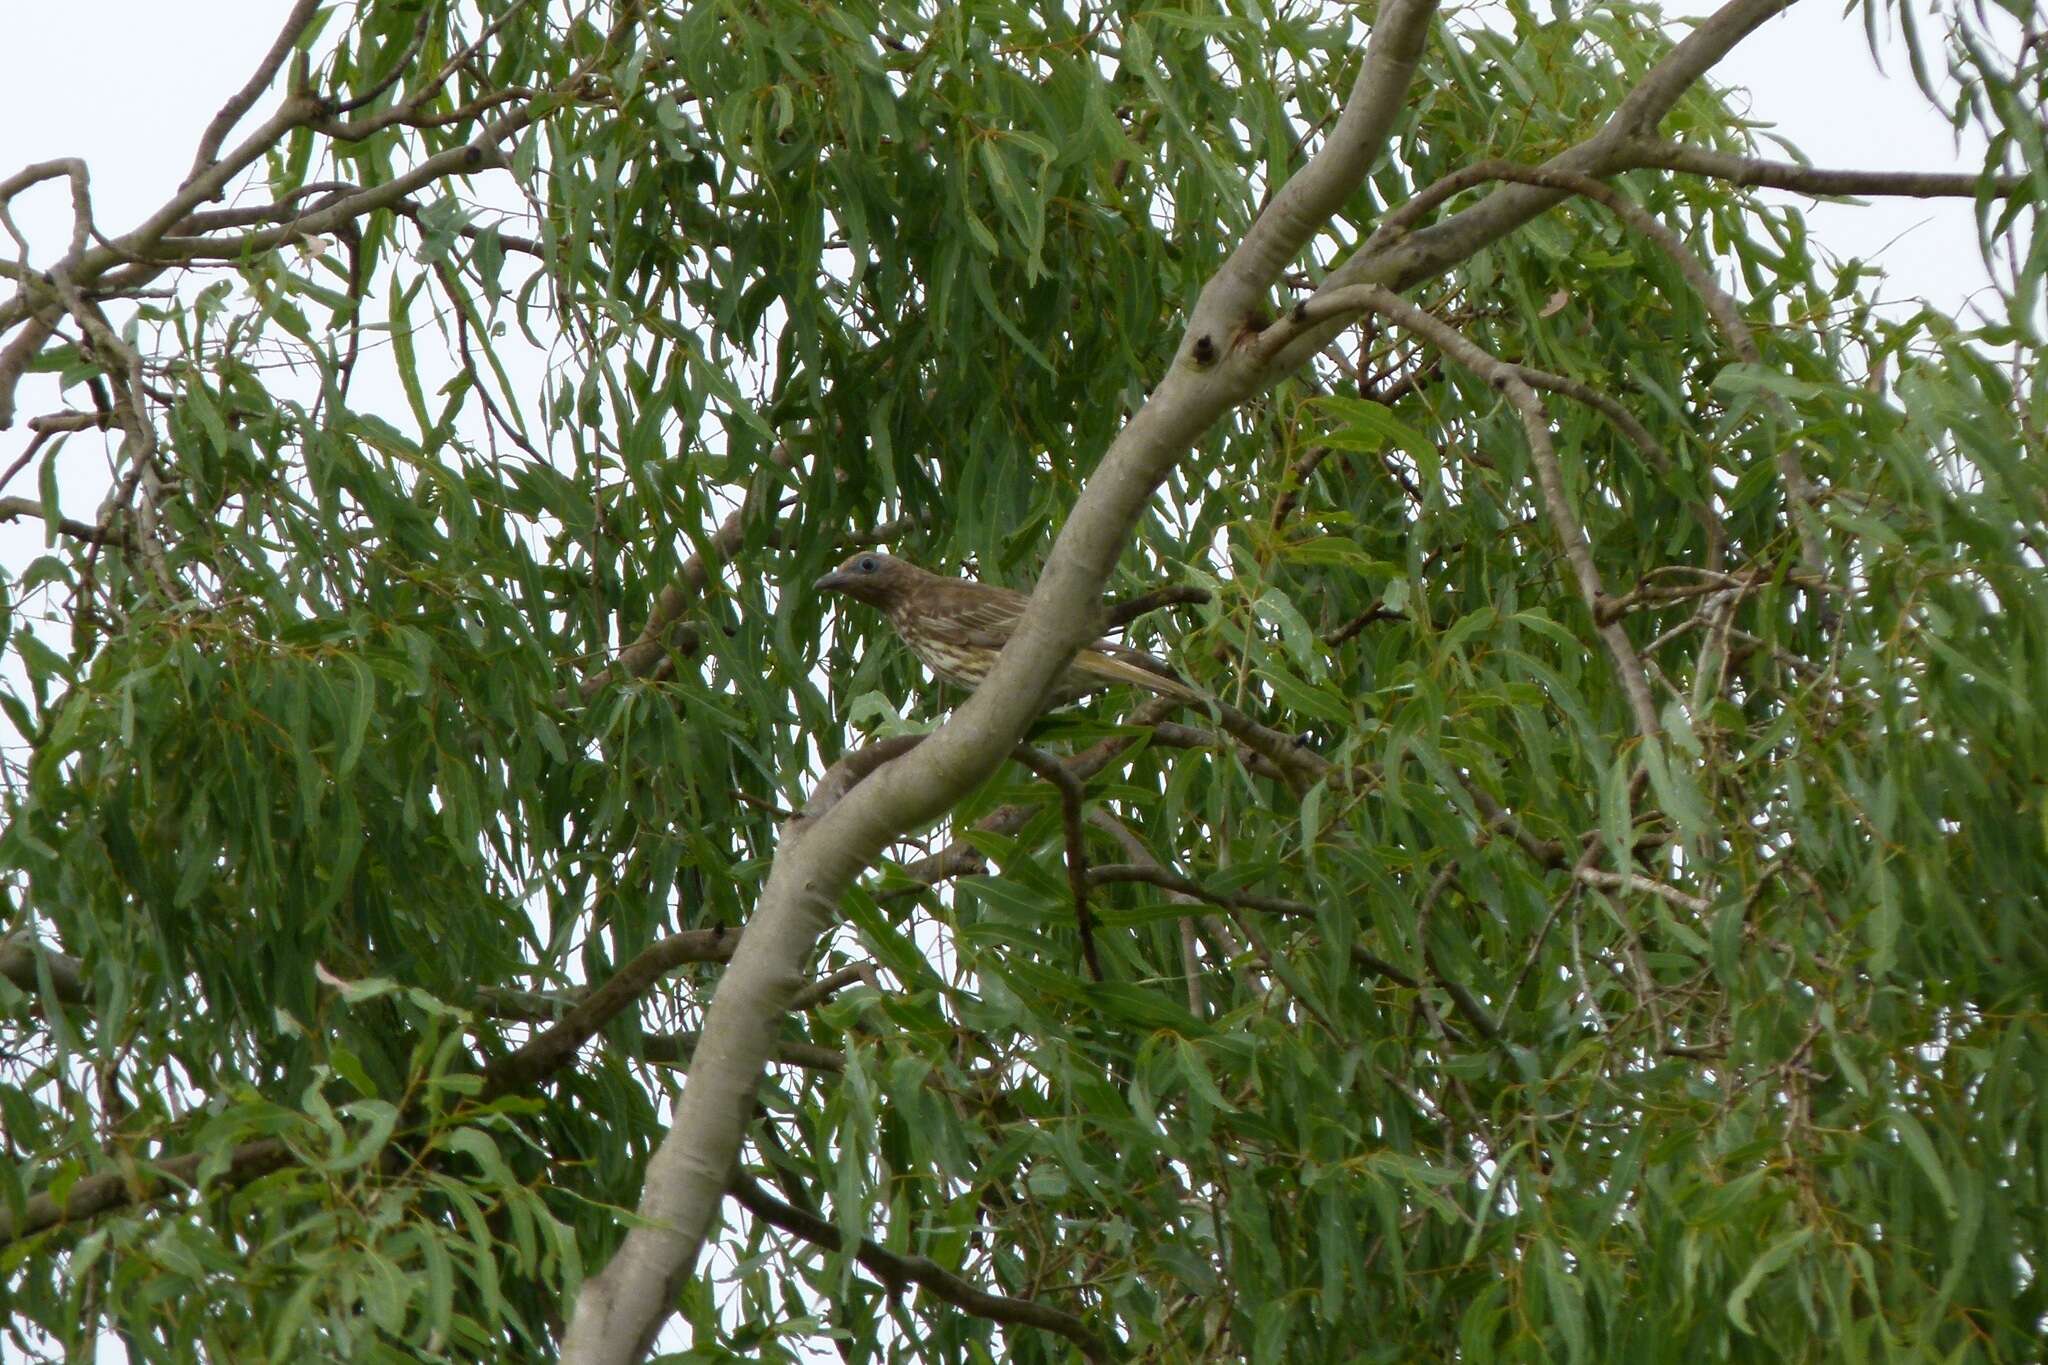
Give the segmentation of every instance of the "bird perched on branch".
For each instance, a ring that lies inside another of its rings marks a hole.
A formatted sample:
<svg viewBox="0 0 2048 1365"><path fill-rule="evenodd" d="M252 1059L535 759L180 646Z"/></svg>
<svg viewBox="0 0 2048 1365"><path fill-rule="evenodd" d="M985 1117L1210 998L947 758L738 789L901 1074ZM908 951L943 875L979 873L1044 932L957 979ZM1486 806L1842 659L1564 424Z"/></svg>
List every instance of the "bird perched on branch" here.
<svg viewBox="0 0 2048 1365"><path fill-rule="evenodd" d="M813 583L818 592L839 592L883 610L900 639L939 677L970 688L980 685L1021 622L1028 600L1025 594L1004 588L938 575L906 561L878 552L861 552ZM1201 701L1202 694L1179 678L1170 667L1146 653L1105 639L1082 648L1055 686L1050 703L1062 705L1088 693L1115 685L1132 685L1182 700Z"/></svg>

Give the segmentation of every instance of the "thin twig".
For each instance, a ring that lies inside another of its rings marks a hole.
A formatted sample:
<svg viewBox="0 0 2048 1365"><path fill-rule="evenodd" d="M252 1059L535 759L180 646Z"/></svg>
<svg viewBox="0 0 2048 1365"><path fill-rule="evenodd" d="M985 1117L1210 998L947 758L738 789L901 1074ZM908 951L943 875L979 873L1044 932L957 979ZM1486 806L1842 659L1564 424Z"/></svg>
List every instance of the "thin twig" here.
<svg viewBox="0 0 2048 1365"><path fill-rule="evenodd" d="M840 968L800 989L791 999L790 1008L793 1012L807 1010L829 1000L840 991L853 984L861 983L880 990L873 963L859 962Z"/></svg>
<svg viewBox="0 0 2048 1365"><path fill-rule="evenodd" d="M1108 612L1109 628L1114 631L1122 628L1143 615L1169 606L1206 604L1213 600L1213 595L1207 590L1193 585L1171 585L1140 594L1112 605Z"/></svg>
<svg viewBox="0 0 2048 1365"><path fill-rule="evenodd" d="M1201 965L1197 950L1199 940L1197 915L1189 914L1180 917L1177 924L1189 1012L1200 1019L1206 1012ZM1164 871L1163 866L1134 831L1109 812L1098 807L1088 811L1089 820L1119 844L1135 864ZM1237 947L1228 930L1216 915L1199 916L1201 926L1229 944L1223 960L1229 965L1237 956ZM1177 891L1168 891L1169 899L1191 907L1201 904L1196 898ZM1258 987L1245 975L1245 980L1255 991Z"/></svg>
<svg viewBox="0 0 2048 1365"><path fill-rule="evenodd" d="M1620 874L1588 867L1574 869L1574 875L1580 881L1596 887L1635 891L1651 895L1699 915L1706 915L1712 907L1706 899L1683 892L1666 884L1635 874Z"/></svg>
<svg viewBox="0 0 2048 1365"><path fill-rule="evenodd" d="M234 127L269 86L297 43L300 35L317 13L322 0L297 0L287 16L271 46L248 81L221 107L202 134L186 183L190 183L216 164L221 147Z"/></svg>
<svg viewBox="0 0 2048 1365"><path fill-rule="evenodd" d="M1664 169L1721 180L1739 186L1762 186L1822 197L1975 197L1982 191L2001 198L2017 194L2025 183L2020 175L1937 172L1883 171L1824 168L1726 153L1677 143L1642 140L1629 144L1630 160L1638 167Z"/></svg>
<svg viewBox="0 0 2048 1365"><path fill-rule="evenodd" d="M1735 299L1673 231L1637 203L1594 176L1555 166L1528 166L1502 160L1487 160L1470 165L1440 179L1388 216L1375 238L1392 230L1397 237L1438 204L1466 188L1491 181L1501 180L1583 196L1601 204L1637 233L1651 241L1673 262L1700 300L1740 361L1761 367L1762 352ZM1774 456L1789 504L1805 570L1816 577L1825 577L1825 552L1812 512L1817 497L1792 441L1776 439ZM1774 395L1766 395L1773 411L1789 412L1789 405Z"/></svg>
<svg viewBox="0 0 2048 1365"><path fill-rule="evenodd" d="M1094 935L1095 926L1088 895L1090 878L1086 855L1084 815L1085 791L1081 781L1059 758L1026 744L1019 744L1012 752L1018 762L1058 789L1061 800L1068 880L1074 903L1076 926L1086 967L1092 979L1101 982L1104 977Z"/></svg>
<svg viewBox="0 0 2048 1365"><path fill-rule="evenodd" d="M1088 870L1088 880L1094 884L1143 883L1216 905L1286 915L1316 916L1319 908L1306 903L1240 891L1227 891L1211 888L1160 867L1135 864L1100 864Z"/></svg>
<svg viewBox="0 0 2048 1365"><path fill-rule="evenodd" d="M1504 392L1521 417L1546 515L1564 546L1566 558L1600 637L1611 655L1640 734L1653 737L1660 728L1645 669L1626 633L1613 621L1602 622L1606 596L1592 557L1590 541L1570 503L1543 403L1515 366L1489 354L1461 332L1379 285L1355 285L1304 302L1295 312L1298 324L1355 311L1374 311L1423 336L1446 354Z"/></svg>

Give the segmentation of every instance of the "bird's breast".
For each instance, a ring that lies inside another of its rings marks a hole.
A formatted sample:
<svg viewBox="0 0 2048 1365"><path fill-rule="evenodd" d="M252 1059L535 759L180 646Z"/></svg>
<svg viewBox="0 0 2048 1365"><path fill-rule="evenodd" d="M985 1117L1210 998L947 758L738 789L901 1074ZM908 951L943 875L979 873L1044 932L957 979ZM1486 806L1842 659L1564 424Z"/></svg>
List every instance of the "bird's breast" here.
<svg viewBox="0 0 2048 1365"><path fill-rule="evenodd" d="M942 678L971 687L978 686L990 670L994 656L988 649L963 643L942 627L935 629L918 620L898 620L895 624L899 636L926 667Z"/></svg>

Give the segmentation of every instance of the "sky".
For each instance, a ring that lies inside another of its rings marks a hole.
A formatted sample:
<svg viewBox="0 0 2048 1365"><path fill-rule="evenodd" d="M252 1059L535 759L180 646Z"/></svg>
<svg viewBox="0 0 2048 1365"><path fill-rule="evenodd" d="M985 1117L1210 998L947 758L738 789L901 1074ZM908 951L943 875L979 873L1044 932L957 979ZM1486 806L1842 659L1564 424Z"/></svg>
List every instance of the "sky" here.
<svg viewBox="0 0 2048 1365"><path fill-rule="evenodd" d="M11 62L0 86L0 178L26 164L60 156L80 156L89 165L98 220L110 235L134 224L163 202L186 175L198 136L228 92L239 87L273 38L285 0L211 0L205 7L154 0L71 0L63 4L0 0ZM1873 61L1858 15L1842 16L1838 0L1806 0L1744 43L1714 76L1723 85L1747 88L1751 116L1795 144L1819 165L1887 169L1975 169L1982 142L1962 144L1911 82L1902 50L1895 47ZM1782 194L1806 208L1815 238L1839 256L1875 260L1891 275L1883 298L1925 298L1940 308L1959 312L1987 286L1968 201L1874 201L1865 205L1821 204ZM70 226L67 197L60 182L18 199L13 214L44 264L60 254ZM106 457L81 438L67 448L63 482L67 514L90 518L107 481ZM45 548L40 522L0 523L0 569L15 575ZM22 387L20 417L59 407L54 385L47 380ZM13 460L29 437L21 426L0 435L0 467ZM1713 5L1679 0L1673 16L1704 15ZM90 49L90 90L81 90L78 53ZM32 471L6 492L34 497ZM274 95L258 103L256 118L274 103Z"/></svg>
<svg viewBox="0 0 2048 1365"><path fill-rule="evenodd" d="M1746 90L1749 115L1797 146L1814 165L1834 168L1975 171L1982 166L1985 142L1973 129L1963 142L1913 82L1904 47L1896 39L1881 46L1873 59L1860 13L1843 14L1838 0L1804 0L1748 38L1713 73L1718 84ZM1972 205L1968 200L1872 200L1861 203L1819 202L1788 193L1769 192L1770 198L1804 207L1813 237L1842 259L1853 257L1880 262L1891 278L1882 298L1923 298L1945 310L1960 312L1990 284L1979 250ZM1698 0L1677 0L1666 7L1673 16L1705 16L1718 6ZM1926 0L1911 1L1924 14ZM1935 31L1923 20L1922 34Z"/></svg>

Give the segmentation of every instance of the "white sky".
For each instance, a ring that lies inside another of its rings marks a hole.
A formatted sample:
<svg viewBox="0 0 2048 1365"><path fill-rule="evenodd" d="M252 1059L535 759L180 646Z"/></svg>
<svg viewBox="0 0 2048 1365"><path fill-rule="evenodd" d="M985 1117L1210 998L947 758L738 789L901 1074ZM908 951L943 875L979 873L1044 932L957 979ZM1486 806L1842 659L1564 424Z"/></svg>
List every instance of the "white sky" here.
<svg viewBox="0 0 2048 1365"><path fill-rule="evenodd" d="M1843 15L1838 0L1806 0L1753 33L1712 74L1718 84L1747 91L1750 116L1799 148L1814 165L1836 168L1975 172L1982 166L1985 143L1973 130L1964 144L1914 84L1903 45L1894 40L1879 48L1884 70L1872 58L1860 12ZM1970 298L1988 287L1969 200L1871 200L1861 204L1816 201L1772 191L1773 199L1804 206L1813 237L1839 259L1860 258L1881 263L1891 279L1881 298L1923 298L1946 311L1961 312ZM1703 17L1719 6L1701 0L1669 0L1667 13ZM1923 40L1940 32L1924 18ZM1790 158L1766 146L1762 153L1775 159ZM1927 0L1912 0L1914 9L1924 14Z"/></svg>

